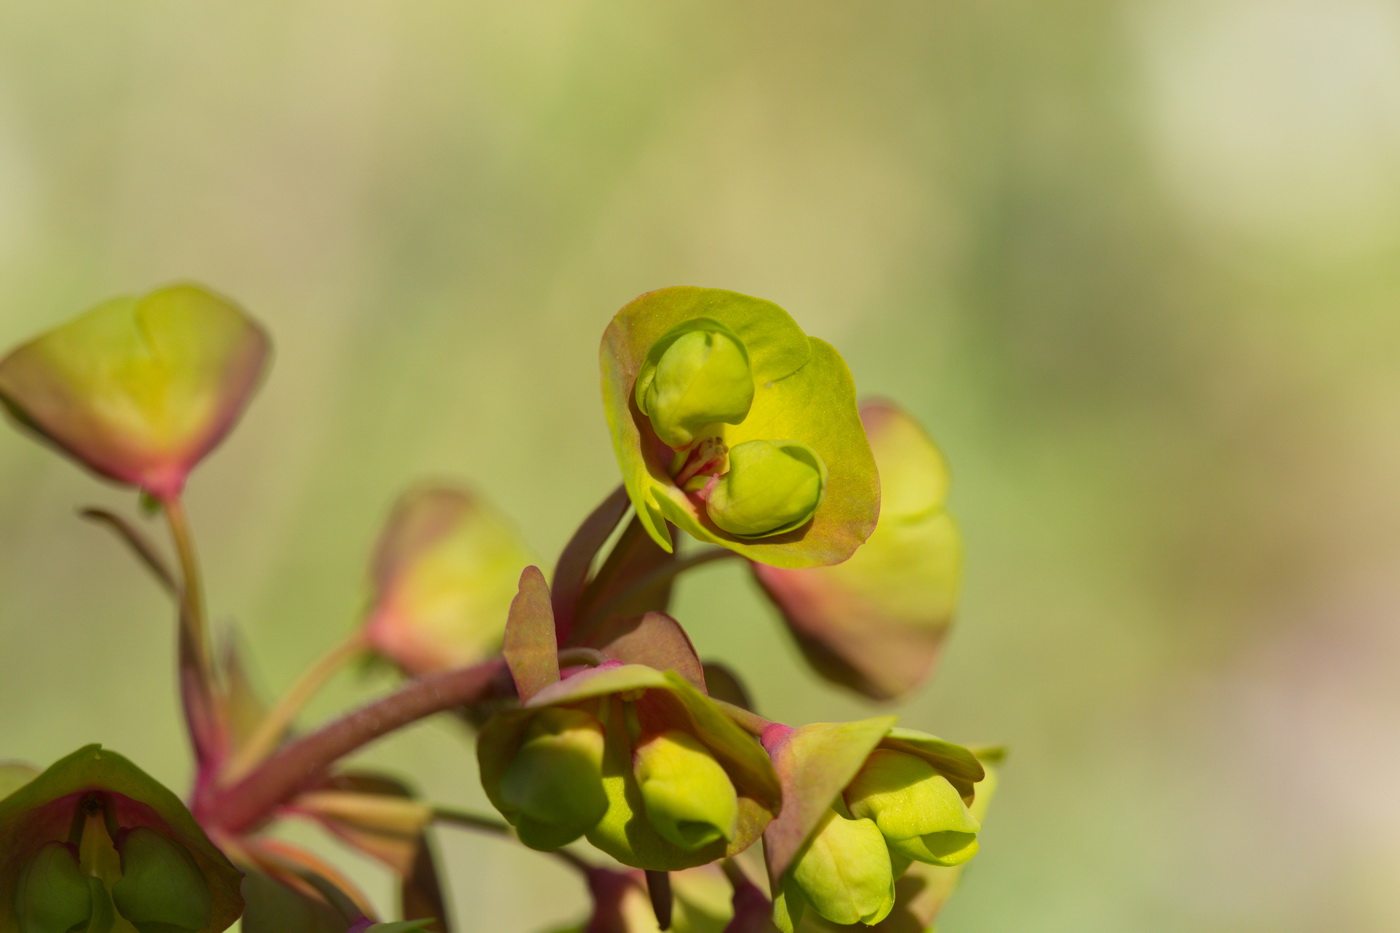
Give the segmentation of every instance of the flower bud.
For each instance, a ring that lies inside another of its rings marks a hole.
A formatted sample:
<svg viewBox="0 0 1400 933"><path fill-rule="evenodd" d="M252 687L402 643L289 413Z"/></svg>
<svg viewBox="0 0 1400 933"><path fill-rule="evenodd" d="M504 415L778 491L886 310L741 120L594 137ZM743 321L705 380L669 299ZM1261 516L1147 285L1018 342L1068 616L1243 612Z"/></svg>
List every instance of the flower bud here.
<svg viewBox="0 0 1400 933"><path fill-rule="evenodd" d="M700 317L675 328L654 345L636 383L636 402L639 409L648 416L658 437L671 448L680 449L690 445L704 428L715 423L739 424L748 415L754 397L754 381L746 348L742 342L720 323Z"/></svg>
<svg viewBox="0 0 1400 933"><path fill-rule="evenodd" d="M76 856L68 846L58 842L48 842L38 851L21 876L16 893L16 904L20 933L65 933L86 923L92 913L92 900L87 881L82 875Z"/></svg>
<svg viewBox="0 0 1400 933"><path fill-rule="evenodd" d="M708 497L706 509L711 520L724 531L743 537L765 537L796 529L811 519L822 500L826 479L826 468L821 458L811 447L796 441L754 440L735 445L729 452L730 471L721 478Z"/></svg>
<svg viewBox="0 0 1400 933"><path fill-rule="evenodd" d="M504 814L517 829L523 843L535 849L552 850L571 842L595 826L607 810L608 800L602 786L603 727L593 716L579 710L553 707L541 709L531 720L519 750L502 775L500 790Z"/></svg>
<svg viewBox="0 0 1400 933"><path fill-rule="evenodd" d="M137 827L129 832L118 846L122 864L122 877L112 885L112 897L116 907L141 933L193 933L208 927L211 911L211 896L209 888L193 858L184 847L158 831L147 827Z"/></svg>
<svg viewBox="0 0 1400 933"><path fill-rule="evenodd" d="M885 918L894 906L895 890L890 854L883 837L874 823L868 819L848 819L833 810L829 811L791 870L792 881L810 906L824 918L838 924L874 924Z"/></svg>
<svg viewBox="0 0 1400 933"><path fill-rule="evenodd" d="M913 860L941 866L954 866L967 862L978 850L977 833L981 826L970 812L956 789L926 761L916 756L886 749L877 749L870 755L861 771L845 790L844 798L853 816L872 820L886 839L892 852Z"/></svg>
<svg viewBox="0 0 1400 933"><path fill-rule="evenodd" d="M647 817L653 826L664 839L688 851L694 851L719 839L733 840L738 817L738 798L734 787L721 765L704 745L688 733L672 730L653 737L637 748L635 770Z"/></svg>

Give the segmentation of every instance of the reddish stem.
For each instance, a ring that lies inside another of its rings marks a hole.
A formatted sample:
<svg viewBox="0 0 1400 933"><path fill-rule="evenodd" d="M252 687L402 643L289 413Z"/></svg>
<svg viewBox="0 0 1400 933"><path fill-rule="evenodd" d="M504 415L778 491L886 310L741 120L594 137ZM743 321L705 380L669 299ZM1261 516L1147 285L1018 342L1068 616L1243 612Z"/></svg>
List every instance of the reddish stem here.
<svg viewBox="0 0 1400 933"><path fill-rule="evenodd" d="M397 691L282 747L231 787L210 789L196 800L194 810L201 824L212 833L243 834L255 829L272 816L278 807L323 778L335 762L386 734L431 715L477 702L508 672L502 659L494 658L477 665L434 674L412 681Z"/></svg>

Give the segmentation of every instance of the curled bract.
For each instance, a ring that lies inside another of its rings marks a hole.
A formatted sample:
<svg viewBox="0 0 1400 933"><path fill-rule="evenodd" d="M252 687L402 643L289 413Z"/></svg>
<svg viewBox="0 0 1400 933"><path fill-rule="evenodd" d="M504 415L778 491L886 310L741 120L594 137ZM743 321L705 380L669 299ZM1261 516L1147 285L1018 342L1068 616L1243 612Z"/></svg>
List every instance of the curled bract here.
<svg viewBox="0 0 1400 933"><path fill-rule="evenodd" d="M880 495L874 462L859 420L850 373L838 353L823 341L807 337L783 310L770 302L722 290L678 286L644 294L617 313L604 335L601 356L604 405L624 481L642 524L663 549L673 548L668 523L701 540L720 544L756 561L784 568L835 564L849 557L875 527Z"/></svg>

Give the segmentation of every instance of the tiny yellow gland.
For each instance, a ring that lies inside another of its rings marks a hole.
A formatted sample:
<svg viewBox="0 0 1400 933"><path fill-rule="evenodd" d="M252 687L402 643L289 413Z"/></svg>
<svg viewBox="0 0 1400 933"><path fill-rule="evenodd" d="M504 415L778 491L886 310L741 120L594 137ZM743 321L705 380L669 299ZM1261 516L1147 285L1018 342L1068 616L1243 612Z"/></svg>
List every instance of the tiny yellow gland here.
<svg viewBox="0 0 1400 933"><path fill-rule="evenodd" d="M961 864L972 858L978 849L977 834L981 826L950 782L920 757L886 749L877 749L870 755L861 771L845 790L844 798L853 816L872 819L886 839L892 852L916 861L948 867Z"/></svg>
<svg viewBox="0 0 1400 933"><path fill-rule="evenodd" d="M600 721L580 710L554 707L542 709L531 720L520 748L503 773L500 788L504 816L516 827L523 842L534 849L551 850L573 841L598 824L609 804L602 786L604 734Z"/></svg>
<svg viewBox="0 0 1400 933"><path fill-rule="evenodd" d="M118 846L121 855L122 875L111 888L112 899L119 913L144 933L195 933L206 928L209 922L212 908L211 892L195 861L184 847L163 834L148 827L139 827L130 831Z"/></svg>
<svg viewBox="0 0 1400 933"><path fill-rule="evenodd" d="M658 438L675 450L689 446L706 427L720 423L739 424L747 416L754 398L754 380L747 353L742 341L716 321L700 318L681 325L662 337L652 349L638 378L635 391L638 408L649 417Z"/></svg>
<svg viewBox="0 0 1400 933"><path fill-rule="evenodd" d="M690 734L673 730L655 735L637 749L635 771L647 816L652 825L664 839L688 851L697 850L719 839L733 840L738 817L738 798L735 788L723 768L705 746Z"/></svg>
<svg viewBox="0 0 1400 933"><path fill-rule="evenodd" d="M719 479L706 503L707 514L718 527L739 537L765 537L793 530L809 521L821 503L826 481L826 471L822 460L810 446L794 441L754 440L737 445L729 451L729 472Z"/></svg>
<svg viewBox="0 0 1400 933"><path fill-rule="evenodd" d="M874 823L867 819L848 819L834 810L830 810L791 870L792 881L808 904L824 918L838 924L874 924L885 918L895 905L895 890L890 855L883 837Z"/></svg>
<svg viewBox="0 0 1400 933"><path fill-rule="evenodd" d="M87 880L83 876L77 858L68 847L58 842L48 842L38 851L19 879L16 904L21 933L65 933L85 923L92 914L92 899Z"/></svg>
<svg viewBox="0 0 1400 933"><path fill-rule="evenodd" d="M108 302L22 346L0 360L0 401L26 426L100 475L141 488L159 498L171 498L181 491L189 472L230 430L257 385L269 350L263 330L232 303L195 285L175 285L138 298L121 298Z"/></svg>

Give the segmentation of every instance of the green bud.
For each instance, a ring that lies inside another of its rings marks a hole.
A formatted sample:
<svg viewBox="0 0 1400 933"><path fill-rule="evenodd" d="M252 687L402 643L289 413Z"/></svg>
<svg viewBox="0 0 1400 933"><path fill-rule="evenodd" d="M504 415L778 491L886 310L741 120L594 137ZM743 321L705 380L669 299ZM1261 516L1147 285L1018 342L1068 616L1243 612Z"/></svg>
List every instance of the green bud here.
<svg viewBox="0 0 1400 933"><path fill-rule="evenodd" d="M138 827L129 831L118 847L121 855L122 876L112 887L112 895L116 908L142 933L191 933L206 928L210 921L212 902L209 887L193 858L186 848L160 832L148 827Z"/></svg>
<svg viewBox="0 0 1400 933"><path fill-rule="evenodd" d="M892 852L913 860L941 866L955 866L969 860L978 850L977 834L981 826L949 781L925 760L916 756L886 749L876 749L870 756L860 772L844 791L844 798L853 816L872 820L884 836Z"/></svg>
<svg viewBox="0 0 1400 933"><path fill-rule="evenodd" d="M822 501L826 479L826 468L820 456L808 445L795 441L754 440L738 444L729 451L729 472L720 479L707 500L706 509L711 520L724 531L743 537L765 537L793 530L810 520Z"/></svg>
<svg viewBox="0 0 1400 933"><path fill-rule="evenodd" d="M82 874L76 857L70 848L58 842L49 842L41 848L21 875L17 890L16 904L20 933L64 933L85 926L92 912L92 900L87 881Z"/></svg>
<svg viewBox="0 0 1400 933"><path fill-rule="evenodd" d="M738 818L738 798L734 787L723 768L706 747L690 734L673 730L656 735L637 748L634 772L638 781L647 817L660 836L686 851L695 851L719 839L733 840Z"/></svg>
<svg viewBox="0 0 1400 933"><path fill-rule="evenodd" d="M670 447L680 449L690 445L704 428L715 423L739 424L748 414L754 398L754 380L747 351L742 341L717 321L699 317L677 327L657 341L637 379L635 392L637 407L649 417L657 436Z"/></svg>
<svg viewBox="0 0 1400 933"><path fill-rule="evenodd" d="M551 850L569 843L594 827L607 810L608 800L602 786L602 763L604 748L604 730L596 718L582 711L558 707L542 708L531 720L519 750L502 775L500 794L506 808L502 813L515 825L523 842L534 849Z"/></svg>
<svg viewBox="0 0 1400 933"><path fill-rule="evenodd" d="M872 925L884 919L895 905L895 890L890 855L883 837L874 823L867 819L849 819L830 809L805 849L791 868L792 881L810 906L824 918L838 924L862 923Z"/></svg>

